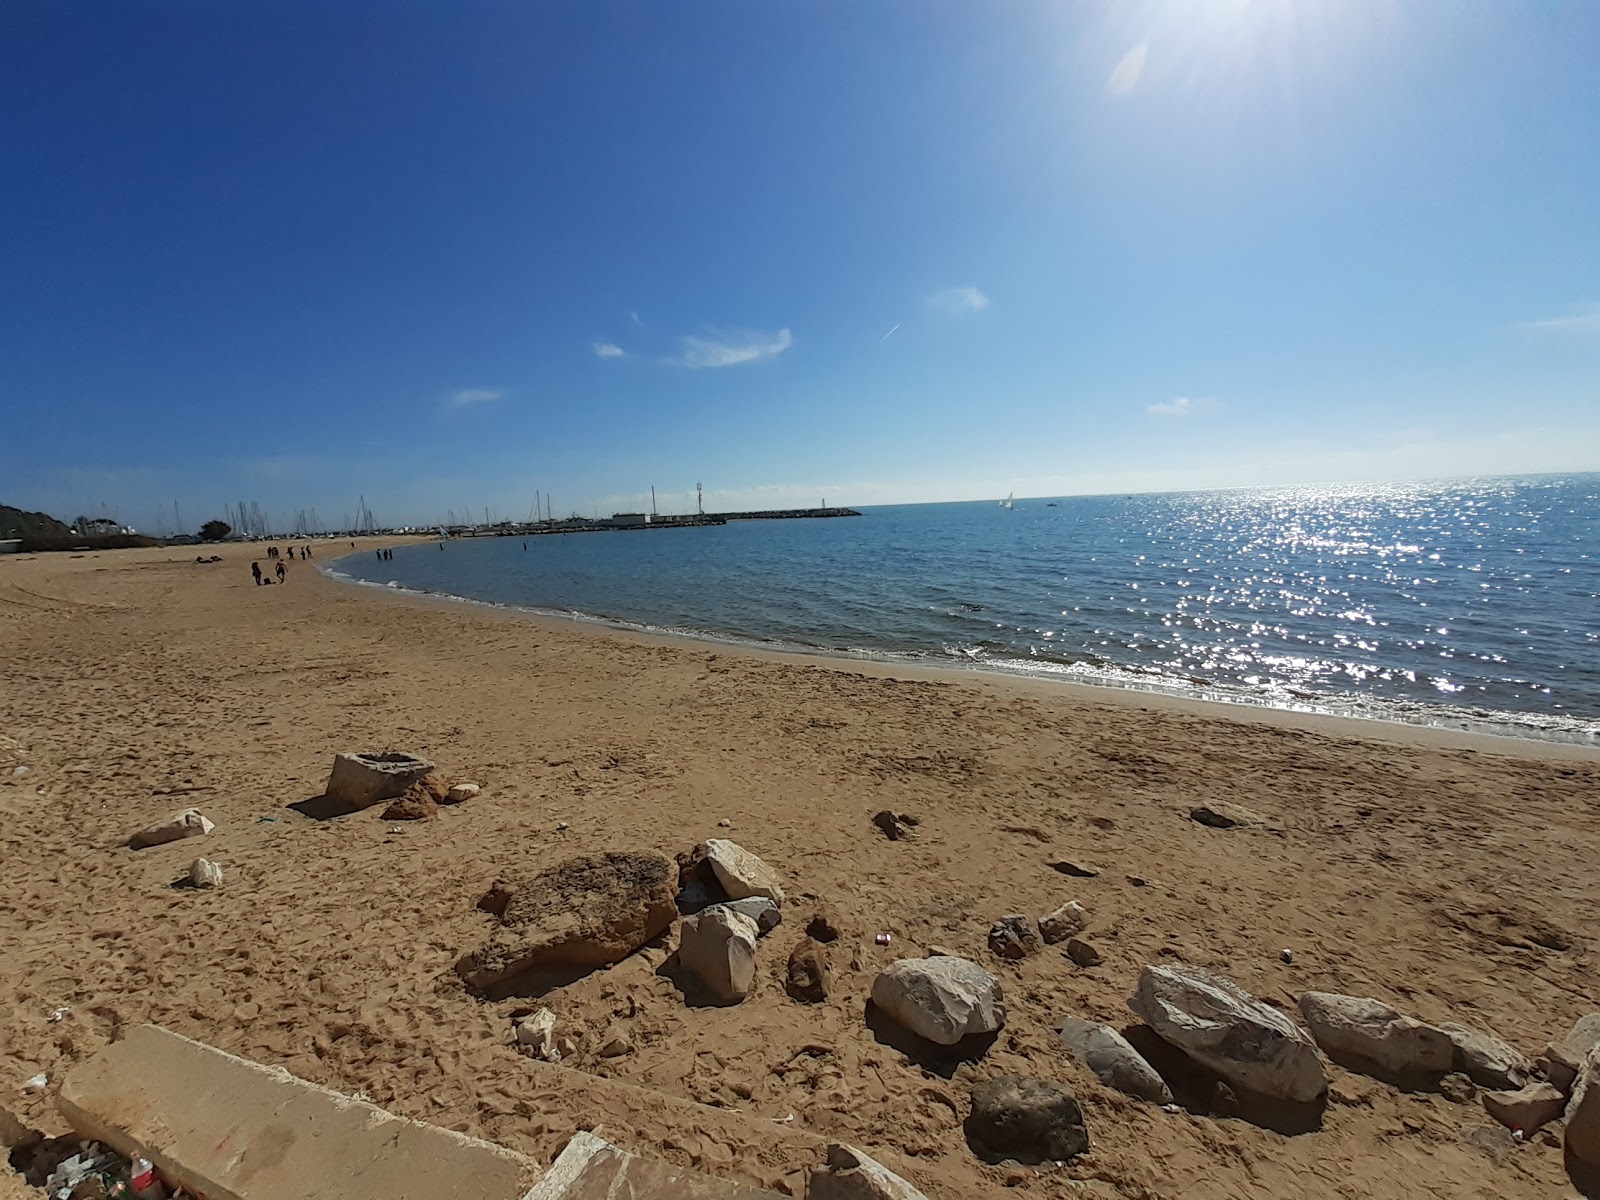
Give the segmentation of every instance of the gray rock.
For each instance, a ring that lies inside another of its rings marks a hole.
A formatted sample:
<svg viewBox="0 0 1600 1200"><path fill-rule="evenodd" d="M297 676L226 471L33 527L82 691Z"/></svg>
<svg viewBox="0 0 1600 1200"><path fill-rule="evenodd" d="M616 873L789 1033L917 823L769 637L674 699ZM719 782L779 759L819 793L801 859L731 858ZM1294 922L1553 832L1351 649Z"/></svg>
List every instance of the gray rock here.
<svg viewBox="0 0 1600 1200"><path fill-rule="evenodd" d="M187 878L193 888L207 890L221 886L223 879L223 873L219 865L201 856L191 864Z"/></svg>
<svg viewBox="0 0 1600 1200"><path fill-rule="evenodd" d="M327 797L352 810L366 808L398 797L414 784L437 769L432 762L407 753L388 752L384 753L337 753L325 792Z"/></svg>
<svg viewBox="0 0 1600 1200"><path fill-rule="evenodd" d="M872 987L872 1003L889 1018L924 1039L940 1045L952 1046L968 1035L994 1033L1002 1027L1006 1016L1000 982L976 963L952 955L897 961L877 976Z"/></svg>
<svg viewBox="0 0 1600 1200"><path fill-rule="evenodd" d="M1600 1171L1600 1047L1596 1047L1587 1054L1578 1072L1571 1099L1565 1111L1566 1124L1564 1142L1567 1154L1590 1169Z"/></svg>
<svg viewBox="0 0 1600 1200"><path fill-rule="evenodd" d="M683 920L680 937L679 960L717 1003L733 1004L744 1000L755 978L755 948L758 932L757 922L725 906L714 906Z"/></svg>
<svg viewBox="0 0 1600 1200"><path fill-rule="evenodd" d="M1454 1046L1447 1033L1400 1013L1375 999L1313 991L1301 995L1299 1009L1318 1045L1331 1056L1353 1058L1370 1065L1387 1078L1441 1077L1452 1069Z"/></svg>
<svg viewBox="0 0 1600 1200"><path fill-rule="evenodd" d="M759 932L762 936L782 923L782 914L777 905L765 897L756 896L739 900L723 902L709 907L723 908L755 920Z"/></svg>
<svg viewBox="0 0 1600 1200"><path fill-rule="evenodd" d="M1074 937L1068 940L1064 953L1074 964L1082 968L1087 968L1099 965L1103 962L1103 957L1098 949L1091 943L1081 938Z"/></svg>
<svg viewBox="0 0 1600 1200"><path fill-rule="evenodd" d="M1061 1022L1058 1031L1063 1042L1103 1083L1128 1095L1162 1104L1172 1103L1173 1097L1166 1083L1154 1069L1123 1036L1111 1027L1068 1017Z"/></svg>
<svg viewBox="0 0 1600 1200"><path fill-rule="evenodd" d="M1198 967L1178 966L1170 967L1145 966L1129 1005L1162 1038L1221 1075L1227 1081L1264 1096L1300 1103L1315 1102L1325 1095L1329 1082L1313 1041L1282 1013L1254 999L1234 982Z"/></svg>
<svg viewBox="0 0 1600 1200"><path fill-rule="evenodd" d="M1536 1065L1549 1081L1569 1095L1575 1085L1578 1072L1589 1051L1600 1045L1600 1013L1594 1013L1579 1019L1562 1041L1547 1044L1545 1051L1536 1061Z"/></svg>
<svg viewBox="0 0 1600 1200"><path fill-rule="evenodd" d="M717 881L731 900L738 900L754 896L763 896L779 906L784 902L785 895L776 873L759 858L735 843L724 839L709 839L706 843L706 856Z"/></svg>
<svg viewBox="0 0 1600 1200"><path fill-rule="evenodd" d="M988 948L1000 957L1017 961L1040 950L1040 940L1031 920L1023 915L1013 914L1001 918L991 928L988 935Z"/></svg>
<svg viewBox="0 0 1600 1200"><path fill-rule="evenodd" d="M1473 1029L1456 1023L1441 1023L1439 1027L1450 1039L1454 1046L1453 1069L1466 1073L1481 1087L1496 1089L1515 1089L1521 1087L1532 1074L1532 1062L1491 1032Z"/></svg>
<svg viewBox="0 0 1600 1200"><path fill-rule="evenodd" d="M1452 1103L1462 1104L1469 1103L1476 1098L1477 1088L1469 1076L1459 1072L1452 1072L1444 1076L1440 1081L1438 1086L1440 1094Z"/></svg>
<svg viewBox="0 0 1600 1200"><path fill-rule="evenodd" d="M1068 901L1041 919L1039 923L1039 930L1046 944L1056 944L1083 932L1089 922L1089 914L1082 904L1076 901Z"/></svg>
<svg viewBox="0 0 1600 1200"><path fill-rule="evenodd" d="M138 850L206 834L214 829L214 824L200 813L198 809L190 808L176 814L164 821L143 829L130 837L128 844L131 849Z"/></svg>
<svg viewBox="0 0 1600 1200"><path fill-rule="evenodd" d="M811 1172L807 1183L806 1200L926 1200L926 1196L908 1182L854 1147L837 1143L829 1144L825 1166Z"/></svg>
<svg viewBox="0 0 1600 1200"><path fill-rule="evenodd" d="M1550 1083L1536 1082L1515 1091L1486 1091L1482 1093L1483 1106L1490 1116L1509 1129L1522 1132L1525 1137L1530 1136L1546 1124L1560 1117L1566 1108L1568 1098Z"/></svg>
<svg viewBox="0 0 1600 1200"><path fill-rule="evenodd" d="M998 1163L1011 1160L1028 1165L1064 1161L1089 1150L1089 1139L1078 1103L1068 1092L1044 1081L1020 1077L1001 1077L979 1083L972 1091L972 1110L964 1124L967 1140L974 1153L987 1162Z"/></svg>

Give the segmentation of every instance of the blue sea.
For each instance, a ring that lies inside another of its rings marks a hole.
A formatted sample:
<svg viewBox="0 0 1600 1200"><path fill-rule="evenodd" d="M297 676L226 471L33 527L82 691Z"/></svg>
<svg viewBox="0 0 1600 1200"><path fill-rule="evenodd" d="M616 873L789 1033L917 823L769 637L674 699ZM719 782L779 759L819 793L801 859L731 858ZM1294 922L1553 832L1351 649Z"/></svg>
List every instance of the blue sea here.
<svg viewBox="0 0 1600 1200"><path fill-rule="evenodd" d="M1296 710L1352 715L1600 745L1600 473L1580 475L1034 499L866 508L859 517L735 522L715 527L460 540L400 547L391 561L357 553L337 561L330 573L362 582L705 639L1055 678Z"/></svg>

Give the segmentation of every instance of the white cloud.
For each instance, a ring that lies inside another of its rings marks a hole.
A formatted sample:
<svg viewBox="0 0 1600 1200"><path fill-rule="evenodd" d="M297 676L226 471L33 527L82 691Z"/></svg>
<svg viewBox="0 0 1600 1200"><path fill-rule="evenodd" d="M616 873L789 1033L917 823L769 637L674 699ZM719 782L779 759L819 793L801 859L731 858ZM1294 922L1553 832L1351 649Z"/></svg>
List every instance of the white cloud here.
<svg viewBox="0 0 1600 1200"><path fill-rule="evenodd" d="M1568 316L1536 320L1525 323L1524 327L1529 329L1549 331L1577 333L1600 333L1600 304L1590 304L1581 307L1580 311Z"/></svg>
<svg viewBox="0 0 1600 1200"><path fill-rule="evenodd" d="M643 323L641 319L636 311L630 311L628 314L632 322L635 326L642 327Z"/></svg>
<svg viewBox="0 0 1600 1200"><path fill-rule="evenodd" d="M1128 51L1112 70L1106 82L1106 91L1113 95L1126 95L1134 91L1140 82L1146 66L1148 50L1148 43L1141 42Z"/></svg>
<svg viewBox="0 0 1600 1200"><path fill-rule="evenodd" d="M1151 403L1146 410L1155 415L1175 417L1188 417L1209 404L1208 400L1195 400L1185 396L1179 396L1168 402Z"/></svg>
<svg viewBox="0 0 1600 1200"><path fill-rule="evenodd" d="M978 312L987 308L990 303L989 299L979 288L972 286L959 286L940 289L930 294L926 299L926 305L930 311L946 315L961 315Z"/></svg>
<svg viewBox="0 0 1600 1200"><path fill-rule="evenodd" d="M457 408L498 401L505 395L504 389L476 388L459 389L445 397L446 407Z"/></svg>
<svg viewBox="0 0 1600 1200"><path fill-rule="evenodd" d="M602 359L617 359L625 357L626 352L619 346L613 343L601 341L597 341L592 344L593 354Z"/></svg>
<svg viewBox="0 0 1600 1200"><path fill-rule="evenodd" d="M666 360L671 365L693 368L720 368L775 357L791 347L793 341L791 331L784 327L775 333L708 330L708 336L686 336L680 339L682 350L679 356Z"/></svg>

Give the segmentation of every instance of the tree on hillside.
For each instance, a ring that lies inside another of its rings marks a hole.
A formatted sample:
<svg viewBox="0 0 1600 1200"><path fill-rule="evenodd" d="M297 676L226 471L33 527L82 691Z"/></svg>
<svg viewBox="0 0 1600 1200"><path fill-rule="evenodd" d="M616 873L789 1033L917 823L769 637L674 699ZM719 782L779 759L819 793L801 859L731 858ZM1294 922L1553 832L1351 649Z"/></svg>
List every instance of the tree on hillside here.
<svg viewBox="0 0 1600 1200"><path fill-rule="evenodd" d="M232 531L231 526L223 521L214 519L206 522L199 531L199 537L205 542L217 542L226 539Z"/></svg>

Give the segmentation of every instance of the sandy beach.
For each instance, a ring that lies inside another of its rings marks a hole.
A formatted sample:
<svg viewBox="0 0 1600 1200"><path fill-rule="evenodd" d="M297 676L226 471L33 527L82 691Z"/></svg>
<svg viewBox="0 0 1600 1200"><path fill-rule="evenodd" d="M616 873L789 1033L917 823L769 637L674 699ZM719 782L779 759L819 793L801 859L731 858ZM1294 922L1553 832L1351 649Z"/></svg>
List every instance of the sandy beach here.
<svg viewBox="0 0 1600 1200"><path fill-rule="evenodd" d="M1287 1012L1308 988L1375 996L1421 1018L1489 1027L1531 1057L1600 1003L1593 943L1600 892L1600 752L1579 748L1231 709L1098 690L731 651L343 585L296 561L285 586L253 587L247 566L258 548L223 546L221 564L197 565L183 548L0 559L0 1092L25 1120L52 1125L51 1097L21 1087L37 1071L53 1079L132 1025L148 1021L392 1109L548 1159L596 1114L543 1103L509 1037L516 998L486 1003L463 989L452 965L486 938L490 919L473 905L489 883L592 851L640 848L675 854L711 836L735 839L788 881L786 922L761 944L756 990L737 1008L688 1008L652 948L542 997L582 1048L566 1067L871 1149L937 1200L1016 1191L1064 1198L1072 1179L1103 1180L1120 1197L1570 1197L1560 1146L1540 1136L1507 1151L1481 1106L1392 1088L1337 1067L1322 1129L1290 1137L1223 1114L1171 1113L1108 1090L1062 1048L1052 1029L1064 1015L1131 1024L1126 999L1145 963L1186 963L1218 970ZM925 1071L868 1029L863 1010L877 970L936 944L985 964L1005 985L1007 1027L982 1061L945 1076ZM972 1156L960 1131L974 1082L1001 1072L1035 1075L1070 1087L1083 1106L1094 1149L1065 1168L1016 1179ZM369 811L322 822L289 807L320 795L336 751L389 749L420 753L484 793L432 820L396 825ZM623 1146L794 1193L797 1166L710 1117L699 1127L647 1108L603 1114L606 1134ZM1102 965L1080 969L1052 947L1015 964L985 947L988 927L1006 913L1038 916L1073 898L1089 909ZM829 1001L802 1006L782 988L787 951L817 908L839 925ZM135 853L127 835L192 804L217 823L208 837ZM1226 799L1267 817L1266 829L1211 829L1189 819L1192 806ZM224 867L223 888L201 893L171 887L198 853ZM869 820L886 807L921 819L916 841L889 842ZM1048 865L1065 858L1099 867L1094 878L1067 878ZM634 1047L615 1059L595 1053L617 1031Z"/></svg>

